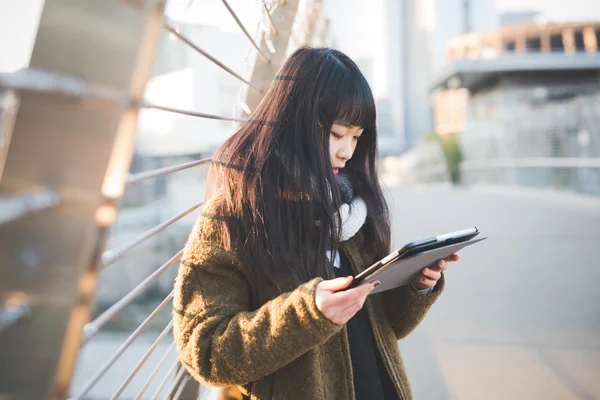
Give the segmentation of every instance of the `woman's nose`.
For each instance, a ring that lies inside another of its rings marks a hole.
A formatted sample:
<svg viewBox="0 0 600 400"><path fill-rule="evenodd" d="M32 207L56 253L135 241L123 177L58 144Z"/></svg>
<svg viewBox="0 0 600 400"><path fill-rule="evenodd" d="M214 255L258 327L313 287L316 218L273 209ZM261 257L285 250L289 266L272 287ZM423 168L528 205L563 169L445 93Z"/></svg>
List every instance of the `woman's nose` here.
<svg viewBox="0 0 600 400"><path fill-rule="evenodd" d="M352 156L353 151L352 146L352 142L348 140L345 140L338 152L338 157L343 160L345 161L349 160Z"/></svg>

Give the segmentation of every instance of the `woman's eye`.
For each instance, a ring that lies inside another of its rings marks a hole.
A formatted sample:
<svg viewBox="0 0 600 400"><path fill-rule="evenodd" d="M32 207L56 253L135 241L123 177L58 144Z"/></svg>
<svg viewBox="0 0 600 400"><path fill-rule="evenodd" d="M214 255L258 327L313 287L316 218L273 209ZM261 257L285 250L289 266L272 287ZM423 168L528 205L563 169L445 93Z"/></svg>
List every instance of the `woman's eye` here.
<svg viewBox="0 0 600 400"><path fill-rule="evenodd" d="M331 132L331 136L332 134L335 138L340 139L344 138L343 137L343 135L339 135L333 132Z"/></svg>

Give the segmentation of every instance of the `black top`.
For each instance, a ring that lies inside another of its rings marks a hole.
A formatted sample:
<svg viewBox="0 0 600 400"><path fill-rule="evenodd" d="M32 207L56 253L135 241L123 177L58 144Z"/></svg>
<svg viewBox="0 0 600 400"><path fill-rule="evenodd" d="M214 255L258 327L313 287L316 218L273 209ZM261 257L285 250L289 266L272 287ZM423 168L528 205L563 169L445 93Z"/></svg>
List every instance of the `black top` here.
<svg viewBox="0 0 600 400"><path fill-rule="evenodd" d="M357 314L346 323L349 343L355 395L356 400L396 400L399 398L387 371L383 363L380 353L375 344L371 325L365 308L362 308ZM335 273L336 277L341 277L352 275L349 268L347 259L340 253L341 268L335 268Z"/></svg>

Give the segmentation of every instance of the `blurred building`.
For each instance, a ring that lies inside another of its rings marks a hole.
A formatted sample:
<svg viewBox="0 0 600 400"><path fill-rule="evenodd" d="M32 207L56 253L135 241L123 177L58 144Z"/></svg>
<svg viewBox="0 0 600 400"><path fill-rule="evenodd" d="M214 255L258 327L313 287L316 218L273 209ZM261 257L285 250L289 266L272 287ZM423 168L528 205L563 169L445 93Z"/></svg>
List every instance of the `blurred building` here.
<svg viewBox="0 0 600 400"><path fill-rule="evenodd" d="M496 11L494 0L435 0L435 24L434 45L433 66L434 74L438 73L448 62L447 47L456 38L479 32L489 32L498 29L501 19ZM458 132L462 130L462 125L465 118L467 93L465 90L451 88L436 96L433 105L435 132ZM428 84L430 85L435 75L431 75Z"/></svg>
<svg viewBox="0 0 600 400"><path fill-rule="evenodd" d="M462 35L475 32L486 32L493 31L499 28L500 18L495 7L494 0L435 0L435 22L433 67L437 70L444 64L447 43L451 40Z"/></svg>
<svg viewBox="0 0 600 400"><path fill-rule="evenodd" d="M414 0L387 0L386 5L386 34L388 42L387 57L389 76L389 97L391 104L392 118L398 151L404 151L414 147L421 137L432 130L432 119L431 110L428 99L428 86L431 76L431 66L433 25L428 17L429 10L424 7L424 3ZM394 138L382 138L392 143Z"/></svg>
<svg viewBox="0 0 600 400"><path fill-rule="evenodd" d="M558 157L600 157L600 52L600 23L570 23L566 24L523 25L508 27L489 33L475 33L464 35L451 41L447 47L445 67L433 82L436 131L441 134L461 132L460 142L465 165L473 165L476 160ZM586 169L552 168L505 168L500 171L488 170L485 180L532 186L572 186L574 190L593 192L600 191L600 178L597 173Z"/></svg>
<svg viewBox="0 0 600 400"><path fill-rule="evenodd" d="M388 50L388 60L390 79L390 96L393 124L401 149L405 151L417 146L424 136L433 131L433 116L429 93L430 85L436 71L443 63L445 47L450 39L471 31L493 30L498 27L498 19L493 0L438 0L430 2L414 0L387 0L386 5L386 34L389 39Z"/></svg>

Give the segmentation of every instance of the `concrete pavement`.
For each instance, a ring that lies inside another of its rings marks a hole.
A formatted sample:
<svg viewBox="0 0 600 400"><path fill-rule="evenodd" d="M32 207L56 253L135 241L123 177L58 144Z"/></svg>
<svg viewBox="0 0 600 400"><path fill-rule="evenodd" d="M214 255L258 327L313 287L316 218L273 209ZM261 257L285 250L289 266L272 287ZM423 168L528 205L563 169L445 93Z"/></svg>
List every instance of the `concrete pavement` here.
<svg viewBox="0 0 600 400"><path fill-rule="evenodd" d="M451 189L446 187L424 187L407 189L394 188L390 190L393 218L393 240L397 246L420 238L476 225L489 240L460 252L462 260L451 265L447 275L446 290L419 327L408 337L400 342L416 399L460 399L600 399L600 198L584 198L541 191Z"/></svg>

